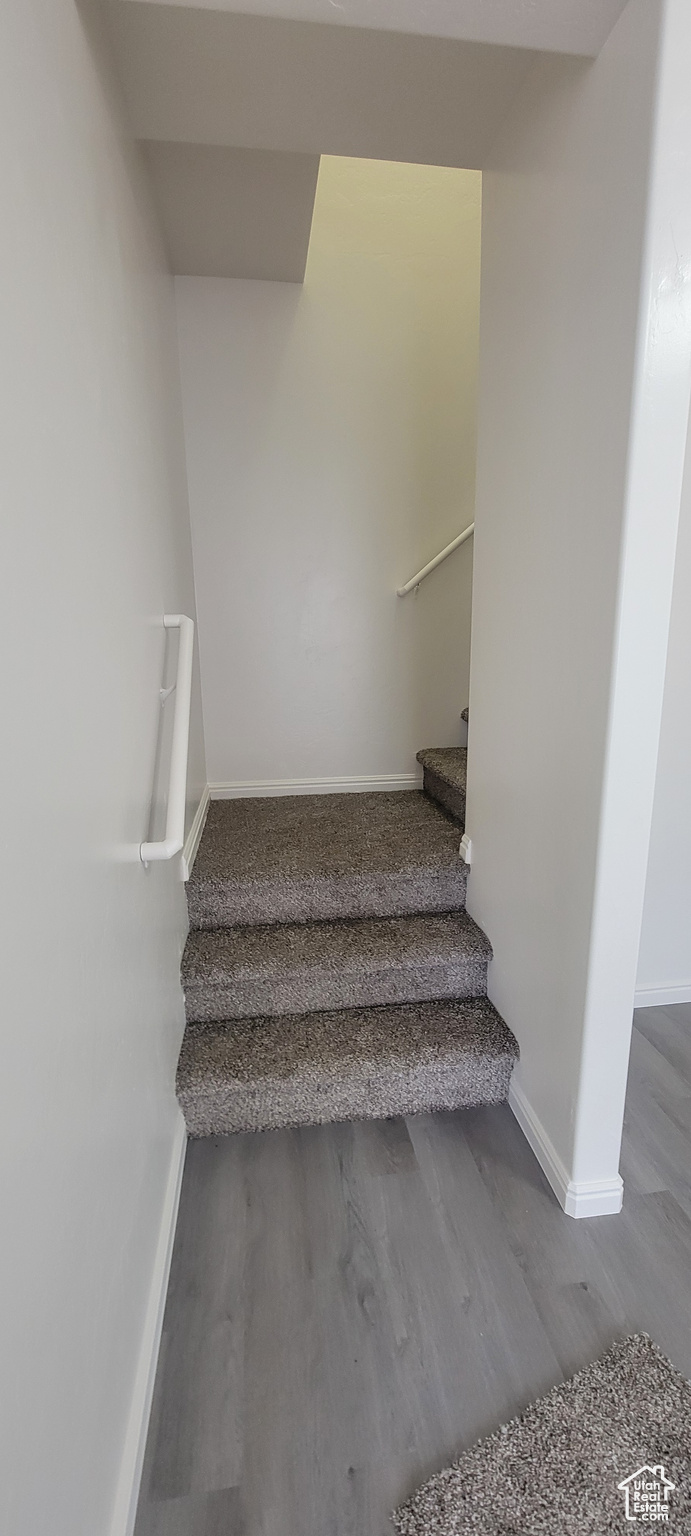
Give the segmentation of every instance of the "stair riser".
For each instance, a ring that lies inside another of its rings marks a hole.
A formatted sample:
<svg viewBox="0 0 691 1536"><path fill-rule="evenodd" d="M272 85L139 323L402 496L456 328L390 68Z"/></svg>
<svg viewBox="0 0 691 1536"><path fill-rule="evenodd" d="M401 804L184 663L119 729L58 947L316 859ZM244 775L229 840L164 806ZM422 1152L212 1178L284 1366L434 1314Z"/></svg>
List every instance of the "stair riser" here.
<svg viewBox="0 0 691 1536"><path fill-rule="evenodd" d="M178 1097L191 1137L216 1136L286 1127L342 1121L386 1118L422 1112L447 1111L502 1102L507 1097L514 1060L513 1055L491 1063L471 1062L461 1053L439 1066L401 1069L397 1074L388 1073L385 1081L364 1062L361 1069L342 1080L316 1077L308 1098L304 1096L304 1085L289 1078L263 1080L260 1087L232 1079L207 1083L203 1095L180 1089Z"/></svg>
<svg viewBox="0 0 691 1536"><path fill-rule="evenodd" d="M480 956L463 956L454 964L450 963L391 968L369 974L349 973L346 968L316 974L267 979L233 980L227 985L188 984L185 993L186 1016L189 1023L209 1023L231 1019L306 1013L324 1010L374 1007L439 999L462 999L485 996L487 988L487 960Z"/></svg>
<svg viewBox="0 0 691 1536"><path fill-rule="evenodd" d="M411 875L348 878L341 876L332 880L316 878L309 881L274 881L270 885L225 881L206 881L188 885L187 894L190 925L194 930L285 923L401 916L464 910L466 896L467 868L460 859L457 866L427 874L416 871Z"/></svg>
<svg viewBox="0 0 691 1536"><path fill-rule="evenodd" d="M461 831L465 828L465 794L453 788L432 770L425 767L423 773L423 784L424 792L451 814L458 823Z"/></svg>

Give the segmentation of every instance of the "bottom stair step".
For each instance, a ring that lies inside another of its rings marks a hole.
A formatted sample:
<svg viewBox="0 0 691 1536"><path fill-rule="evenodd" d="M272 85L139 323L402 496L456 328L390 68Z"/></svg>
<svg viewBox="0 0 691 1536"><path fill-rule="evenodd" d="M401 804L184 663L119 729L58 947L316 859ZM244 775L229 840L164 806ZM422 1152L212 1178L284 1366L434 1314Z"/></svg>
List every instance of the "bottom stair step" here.
<svg viewBox="0 0 691 1536"><path fill-rule="evenodd" d="M485 997L460 1001L438 1001L187 1026L177 1073L177 1095L191 1136L200 1137L353 1119L382 1118L499 1102L506 1098L518 1048L512 1033Z"/></svg>

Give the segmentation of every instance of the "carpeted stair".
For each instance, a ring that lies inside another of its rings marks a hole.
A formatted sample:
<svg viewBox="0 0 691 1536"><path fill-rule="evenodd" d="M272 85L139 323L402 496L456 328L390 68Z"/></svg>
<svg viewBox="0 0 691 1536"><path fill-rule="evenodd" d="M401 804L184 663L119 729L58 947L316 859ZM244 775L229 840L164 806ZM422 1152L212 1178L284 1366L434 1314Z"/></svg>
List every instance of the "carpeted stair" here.
<svg viewBox="0 0 691 1536"><path fill-rule="evenodd" d="M417 760L423 767L423 791L450 813L463 829L465 822L467 752L464 747L422 749L417 755Z"/></svg>
<svg viewBox="0 0 691 1536"><path fill-rule="evenodd" d="M420 793L397 792L283 797L212 802L187 892L190 922L193 929L399 915L463 909L465 902L467 868L458 857L458 835Z"/></svg>
<svg viewBox="0 0 691 1536"><path fill-rule="evenodd" d="M177 1090L190 1135L203 1136L351 1118L371 1118L500 1101L507 1094L517 1043L486 997L490 942L464 911L467 869L459 855L459 827L425 779L427 793L409 792L284 797L213 802L187 890L191 928L181 966L188 1022L178 1066Z"/></svg>
<svg viewBox="0 0 691 1536"><path fill-rule="evenodd" d="M283 1016L186 1028L178 1072L178 1094L191 1136L205 1136L349 1119L379 1118L498 1102L506 1097L517 1050L511 1033L485 997L461 1002L439 1002Z"/></svg>
<svg viewBox="0 0 691 1536"><path fill-rule="evenodd" d="M203 1023L229 1019L417 1002L430 999L479 997L486 994L486 975L491 949L485 936L464 911L440 914L198 931L190 935L184 954L182 972L188 1022Z"/></svg>

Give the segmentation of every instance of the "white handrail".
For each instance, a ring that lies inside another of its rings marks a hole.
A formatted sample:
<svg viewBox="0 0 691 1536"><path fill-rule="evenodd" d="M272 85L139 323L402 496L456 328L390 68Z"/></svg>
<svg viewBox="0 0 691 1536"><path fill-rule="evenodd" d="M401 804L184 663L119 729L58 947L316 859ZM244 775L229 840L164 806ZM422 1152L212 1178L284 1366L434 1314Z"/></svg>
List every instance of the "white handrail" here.
<svg viewBox="0 0 691 1536"><path fill-rule="evenodd" d="M187 616L180 614L167 614L162 618L165 629L178 628L180 632L175 693L175 708L171 755L165 836L161 842L143 842L140 846L140 858L144 864L154 861L168 860L183 849L184 842L188 751L189 741L192 673L194 638L194 622ZM161 690L162 701L173 689Z"/></svg>
<svg viewBox="0 0 691 1536"><path fill-rule="evenodd" d="M397 589L397 594L400 598L419 585L420 582L461 545L474 533L474 521L432 560L404 585Z"/></svg>

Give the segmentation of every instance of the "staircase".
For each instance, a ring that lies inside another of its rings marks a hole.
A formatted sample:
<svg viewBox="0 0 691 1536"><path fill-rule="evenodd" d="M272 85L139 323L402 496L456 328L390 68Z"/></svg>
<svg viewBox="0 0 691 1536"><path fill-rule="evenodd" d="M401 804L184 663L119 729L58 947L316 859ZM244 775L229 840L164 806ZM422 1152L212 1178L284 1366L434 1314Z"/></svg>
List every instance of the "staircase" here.
<svg viewBox="0 0 691 1536"><path fill-rule="evenodd" d="M379 1118L504 1100L518 1050L512 1035L485 995L490 943L465 912L467 868L458 855L465 808L465 751L453 748L421 751L424 791L213 801L187 891L191 927L182 962L187 1024L177 1072L177 1092L190 1135L205 1136L348 1119Z"/></svg>

